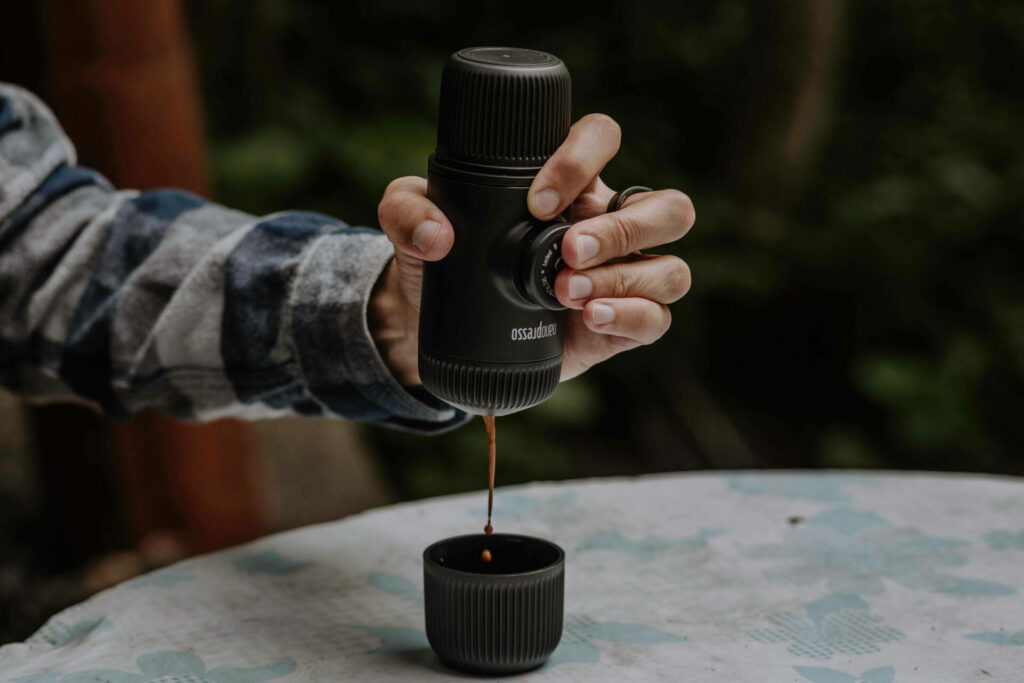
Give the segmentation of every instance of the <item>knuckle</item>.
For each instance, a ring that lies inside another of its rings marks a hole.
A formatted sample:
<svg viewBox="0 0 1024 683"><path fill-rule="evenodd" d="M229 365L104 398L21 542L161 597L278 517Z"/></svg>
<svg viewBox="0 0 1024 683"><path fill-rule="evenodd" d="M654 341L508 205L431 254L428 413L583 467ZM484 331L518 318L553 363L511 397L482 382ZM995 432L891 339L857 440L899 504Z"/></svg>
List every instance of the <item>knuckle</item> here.
<svg viewBox="0 0 1024 683"><path fill-rule="evenodd" d="M676 189L667 190L668 194L667 197L673 219L682 226L684 232L690 228L695 223L695 210L692 201L688 195Z"/></svg>
<svg viewBox="0 0 1024 683"><path fill-rule="evenodd" d="M636 282L636 277L634 272L629 266L625 265L612 268L612 279L611 296L617 298L626 298L632 290Z"/></svg>
<svg viewBox="0 0 1024 683"><path fill-rule="evenodd" d="M389 238L394 244L404 246L411 241L411 231L416 225L417 199L415 195L402 193L386 196L379 205L378 212L378 218L381 226Z"/></svg>
<svg viewBox="0 0 1024 683"><path fill-rule="evenodd" d="M634 349L641 343L629 337L613 335L609 337L606 342L614 349L615 353Z"/></svg>
<svg viewBox="0 0 1024 683"><path fill-rule="evenodd" d="M617 141L621 141L621 126L611 116L601 113L593 113L587 115L583 119L607 136L613 138Z"/></svg>
<svg viewBox="0 0 1024 683"><path fill-rule="evenodd" d="M409 180L408 176L394 179L389 182L378 205L378 218L382 226L393 223L392 219L401 202L403 185Z"/></svg>
<svg viewBox="0 0 1024 683"><path fill-rule="evenodd" d="M563 179L578 179L589 178L592 174L590 166L586 159L577 152L567 151L560 160L556 168L558 175Z"/></svg>
<svg viewBox="0 0 1024 683"><path fill-rule="evenodd" d="M613 243L618 255L625 255L638 249L646 228L640 219L627 213L616 212L615 229L613 233Z"/></svg>
<svg viewBox="0 0 1024 683"><path fill-rule="evenodd" d="M661 338L668 330L671 324L671 311L665 306L659 306L652 310L649 317L649 323L646 327L646 333L643 339L644 344L650 344Z"/></svg>
<svg viewBox="0 0 1024 683"><path fill-rule="evenodd" d="M386 191L378 206L378 220L380 224L386 231L392 224L391 218L394 212L394 208L395 200L393 195Z"/></svg>
<svg viewBox="0 0 1024 683"><path fill-rule="evenodd" d="M408 227L414 227L417 222L418 197L411 194L407 194L401 198L395 207L395 216L399 226Z"/></svg>
<svg viewBox="0 0 1024 683"><path fill-rule="evenodd" d="M669 331L672 321L672 314L670 309L666 306L661 306L660 309L662 313L662 318L660 330L657 338L661 337Z"/></svg>
<svg viewBox="0 0 1024 683"><path fill-rule="evenodd" d="M692 281L692 277L689 267L681 258L671 256L671 267L664 281L668 290L668 300L674 301L682 297L689 291Z"/></svg>
<svg viewBox="0 0 1024 683"><path fill-rule="evenodd" d="M416 176L404 176L393 179L389 182L385 189L384 194L385 197L402 192L411 182L416 180Z"/></svg>

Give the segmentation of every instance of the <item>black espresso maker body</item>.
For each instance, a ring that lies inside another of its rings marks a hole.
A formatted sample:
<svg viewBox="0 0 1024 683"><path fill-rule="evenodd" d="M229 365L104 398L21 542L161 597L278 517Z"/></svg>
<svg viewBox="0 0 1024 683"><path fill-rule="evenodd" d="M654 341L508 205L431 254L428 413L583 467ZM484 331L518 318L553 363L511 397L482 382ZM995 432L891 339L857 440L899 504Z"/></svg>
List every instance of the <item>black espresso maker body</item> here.
<svg viewBox="0 0 1024 683"><path fill-rule="evenodd" d="M515 48L483 47L458 51L447 62L442 78L437 144L428 164L428 197L445 213L455 230L452 251L441 261L424 263L419 330L419 372L425 388L443 400L474 414L503 415L543 402L554 392L559 381L566 314L554 295L554 278L562 267L561 240L569 225L562 218L542 222L529 215L526 200L528 190L539 169L565 139L570 123L570 75L560 59L543 52Z"/></svg>

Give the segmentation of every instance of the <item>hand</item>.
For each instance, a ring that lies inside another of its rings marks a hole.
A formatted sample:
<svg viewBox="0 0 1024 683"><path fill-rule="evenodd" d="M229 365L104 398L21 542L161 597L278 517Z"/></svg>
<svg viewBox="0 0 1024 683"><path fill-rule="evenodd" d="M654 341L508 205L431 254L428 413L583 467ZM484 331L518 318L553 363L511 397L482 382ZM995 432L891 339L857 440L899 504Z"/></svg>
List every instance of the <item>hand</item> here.
<svg viewBox="0 0 1024 683"><path fill-rule="evenodd" d="M614 193L598 176L619 149L620 126L607 116L592 113L572 126L567 138L534 179L528 195L528 208L537 219L547 220L569 209L573 225L563 239L562 254L567 266L556 279L555 290L559 301L569 308L561 380L569 379L619 352L657 341L667 330L672 319L667 305L681 298L690 288L690 270L678 257L637 254L638 250L665 244L683 237L696 218L691 200L677 189L631 195L618 212L603 213ZM386 190L377 213L382 227L395 247L396 257L371 300L371 324L383 354L399 378L407 384L418 383L415 346L423 262L442 259L453 245L454 233L446 217L426 196L426 179L406 176L393 181Z"/></svg>

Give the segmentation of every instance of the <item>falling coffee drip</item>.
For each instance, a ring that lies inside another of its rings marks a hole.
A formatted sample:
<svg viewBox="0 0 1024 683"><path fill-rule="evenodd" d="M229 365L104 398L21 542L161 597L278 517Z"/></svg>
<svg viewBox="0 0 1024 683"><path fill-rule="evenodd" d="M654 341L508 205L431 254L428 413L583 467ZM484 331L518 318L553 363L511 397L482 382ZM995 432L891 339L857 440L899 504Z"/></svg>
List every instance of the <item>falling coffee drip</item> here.
<svg viewBox="0 0 1024 683"><path fill-rule="evenodd" d="M494 531L491 522L493 503L494 480L496 459L496 443L495 420L495 416L483 416L488 436L489 474L488 497L488 512L487 523L484 529L486 535L490 535ZM490 549L484 549L481 554L481 561L489 564L492 560L492 555Z"/></svg>
<svg viewBox="0 0 1024 683"><path fill-rule="evenodd" d="M493 532L491 522L493 503L494 483L496 459L496 441L495 420L495 416L483 416L487 431L488 443L488 454L489 458L488 463L489 473L488 496L488 512L487 523L484 529L485 533L489 535Z"/></svg>

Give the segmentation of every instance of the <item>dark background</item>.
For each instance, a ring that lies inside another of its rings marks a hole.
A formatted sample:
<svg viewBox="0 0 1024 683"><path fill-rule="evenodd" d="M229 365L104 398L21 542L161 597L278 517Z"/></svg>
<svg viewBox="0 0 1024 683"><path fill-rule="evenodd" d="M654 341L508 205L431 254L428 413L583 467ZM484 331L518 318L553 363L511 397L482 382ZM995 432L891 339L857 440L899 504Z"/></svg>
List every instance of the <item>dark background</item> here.
<svg viewBox="0 0 1024 683"><path fill-rule="evenodd" d="M615 189L634 184L684 189L697 207L697 226L670 250L689 262L695 285L673 309L674 326L659 343L615 358L561 387L553 399L536 408L499 420L498 485L534 480L711 468L881 468L1023 473L1024 319L1024 136L1019 65L1024 64L1024 9L1007 2L927 3L718 0L605 4L376 1L357 8L347 3L219 0L184 4L205 121L212 195L219 202L257 214L289 208L321 211L355 224L376 226L376 206L387 183L398 175L423 175L432 146L441 69L448 55L462 46L500 44L543 49L563 58L573 75L574 119L593 111L612 115L624 130L622 151L601 176ZM481 488L486 476L484 427L479 422L432 439L367 426L359 437L392 501ZM0 486L0 509L13 510L7 523L0 511L0 544L22 559L0 567L0 598L43 584L0 628L0 640L25 637L52 610L87 593L71 580L89 558L58 568L40 561L47 541L32 531L40 503L23 496L6 504ZM331 496L312 485L304 494Z"/></svg>
<svg viewBox="0 0 1024 683"><path fill-rule="evenodd" d="M533 478L708 467L883 467L1021 472L1024 420L1019 419L1024 365L1024 279L1020 265L1024 211L1024 105L1016 65L1024 63L1024 12L1006 3L844 4L718 1L635 3L584 10L559 3L379 2L355 12L340 5L197 3L191 6L208 118L216 196L223 202L258 213L294 206L320 210L355 223L375 225L376 205L389 178L423 173L433 139L439 73L449 52L469 44L513 44L548 50L564 59L574 75L574 113L607 112L623 126L623 150L603 175L609 184L683 188L699 212L696 228L672 249L693 268L694 291L676 306L672 332L652 347L616 359L564 387L549 404L502 421L502 483ZM480 430L469 428L432 441L374 430L373 439L403 495L418 496L479 486Z"/></svg>

